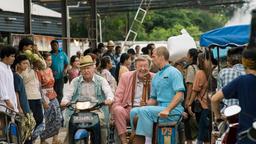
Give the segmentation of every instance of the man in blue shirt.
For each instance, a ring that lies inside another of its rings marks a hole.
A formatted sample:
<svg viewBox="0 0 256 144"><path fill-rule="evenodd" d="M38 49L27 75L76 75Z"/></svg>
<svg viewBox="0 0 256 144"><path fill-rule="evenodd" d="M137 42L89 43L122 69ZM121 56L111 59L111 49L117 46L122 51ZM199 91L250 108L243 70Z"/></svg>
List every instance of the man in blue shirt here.
<svg viewBox="0 0 256 144"><path fill-rule="evenodd" d="M234 98L239 100L239 106L241 107L241 111L239 115L239 123L238 134L246 130L251 127L256 117L255 105L256 99L256 89L255 91L256 85L256 48L251 48L253 49L248 49L244 50L242 60L242 62L245 68L246 75L242 75L232 81L227 85L224 87L214 95L213 95L211 99L212 103L212 109L215 115L215 119L217 120L221 118L219 105L223 98L228 99ZM256 143L252 141L246 137L240 140L236 140L238 144L254 144Z"/></svg>
<svg viewBox="0 0 256 144"><path fill-rule="evenodd" d="M52 69L55 81L54 86L54 90L55 90L57 94L57 98L59 102L60 103L63 96L64 78L65 73L66 75L68 63L68 58L66 54L61 50L59 50L59 45L57 40L52 40L51 43L52 52L51 50L52 62L52 64L51 69Z"/></svg>
<svg viewBox="0 0 256 144"><path fill-rule="evenodd" d="M159 67L160 71L156 73L156 74L153 78L152 82L152 86L150 98L147 103L148 106L133 108L130 113L132 128L134 123L132 121L137 114L138 119L136 131L136 136L135 138L136 144L145 144L145 137L152 137L153 127L153 123L157 121L157 117L160 116L161 120L167 121L177 121L184 110L181 104L184 95L185 87L184 89L183 77L179 70L170 65L168 61L169 59L169 53L167 47L159 47L155 49L154 48L152 58L154 63ZM176 116L170 116L174 114Z"/></svg>

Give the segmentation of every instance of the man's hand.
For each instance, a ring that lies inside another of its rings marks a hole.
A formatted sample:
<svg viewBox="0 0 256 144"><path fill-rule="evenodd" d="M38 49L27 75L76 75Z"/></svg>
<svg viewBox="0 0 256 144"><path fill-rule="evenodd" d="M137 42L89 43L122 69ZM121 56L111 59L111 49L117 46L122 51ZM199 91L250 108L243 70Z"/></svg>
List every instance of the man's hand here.
<svg viewBox="0 0 256 144"><path fill-rule="evenodd" d="M162 118L167 118L169 114L169 110L167 109L165 109L159 113L159 116Z"/></svg>
<svg viewBox="0 0 256 144"><path fill-rule="evenodd" d="M156 100L151 98L151 100L150 98L147 102L147 105L156 105L157 103L157 101Z"/></svg>
<svg viewBox="0 0 256 144"><path fill-rule="evenodd" d="M66 107L70 104L70 102L62 101L60 105L62 109L63 108L64 109Z"/></svg>
<svg viewBox="0 0 256 144"><path fill-rule="evenodd" d="M114 102L111 100L107 99L103 102L107 105L110 105Z"/></svg>
<svg viewBox="0 0 256 144"><path fill-rule="evenodd" d="M147 103L143 101L141 101L140 104L140 106L144 106L148 104Z"/></svg>
<svg viewBox="0 0 256 144"><path fill-rule="evenodd" d="M184 119L187 119L188 117L188 113L184 112L183 111L182 115Z"/></svg>
<svg viewBox="0 0 256 144"><path fill-rule="evenodd" d="M188 109L188 113L193 117L195 117L195 113L193 112L191 106L189 106Z"/></svg>

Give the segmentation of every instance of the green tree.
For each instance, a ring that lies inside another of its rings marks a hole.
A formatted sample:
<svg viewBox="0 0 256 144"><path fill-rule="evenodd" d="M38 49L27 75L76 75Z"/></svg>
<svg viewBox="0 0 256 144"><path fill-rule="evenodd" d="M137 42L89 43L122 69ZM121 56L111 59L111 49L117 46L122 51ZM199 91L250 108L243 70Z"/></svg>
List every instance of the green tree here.
<svg viewBox="0 0 256 144"><path fill-rule="evenodd" d="M225 10L217 11L213 9L209 10L193 9L179 9L171 8L173 9L157 10L149 10L148 14L147 14L143 24L139 26L135 21L133 30L134 30L138 33L136 40L151 40L149 41L158 40L167 40L168 37L181 34L180 31L184 28L196 39L198 40L201 34L212 29L224 26L231 14ZM131 13L115 13L115 15L111 14L102 17L102 23L103 41L114 40L124 40L127 34L133 19L135 12ZM87 33L87 28L84 23L84 21L72 19L71 28L71 36L80 37L78 36L86 37Z"/></svg>

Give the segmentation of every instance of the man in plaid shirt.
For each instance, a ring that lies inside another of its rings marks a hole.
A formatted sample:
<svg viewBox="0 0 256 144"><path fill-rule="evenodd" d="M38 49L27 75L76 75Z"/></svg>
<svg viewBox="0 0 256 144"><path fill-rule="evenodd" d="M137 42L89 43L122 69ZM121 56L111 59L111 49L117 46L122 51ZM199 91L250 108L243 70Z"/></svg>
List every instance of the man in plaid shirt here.
<svg viewBox="0 0 256 144"><path fill-rule="evenodd" d="M242 54L241 56L244 47L236 47L228 50L227 55L227 59L228 67L221 70L218 75L218 90L222 89L225 86L233 80L241 75L245 74L245 70L243 65L241 64L241 60ZM223 99L224 104L227 106L235 105L239 105L239 101L236 99Z"/></svg>

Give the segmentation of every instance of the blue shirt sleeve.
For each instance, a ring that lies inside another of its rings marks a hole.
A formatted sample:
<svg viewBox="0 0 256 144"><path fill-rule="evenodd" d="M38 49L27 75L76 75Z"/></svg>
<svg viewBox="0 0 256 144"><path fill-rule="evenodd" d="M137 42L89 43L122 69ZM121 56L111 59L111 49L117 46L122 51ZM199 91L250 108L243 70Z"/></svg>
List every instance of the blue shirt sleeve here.
<svg viewBox="0 0 256 144"><path fill-rule="evenodd" d="M223 92L225 98L228 99L233 98L237 99L238 97L237 91L239 88L239 82L241 78L242 77L239 77L235 79L222 88L222 92Z"/></svg>
<svg viewBox="0 0 256 144"><path fill-rule="evenodd" d="M154 85L154 80L156 75L155 75L152 80L151 87L151 89L150 98L155 99L157 99L156 88L155 90L156 86L152 86Z"/></svg>
<svg viewBox="0 0 256 144"><path fill-rule="evenodd" d="M21 83L21 79L19 79L18 75L14 73L14 84L15 92L16 92L20 93L21 91L21 85L20 87Z"/></svg>
<svg viewBox="0 0 256 144"><path fill-rule="evenodd" d="M184 92L185 90L183 77L181 73L177 70L173 69L175 70L172 70L170 77L172 80L170 80L171 82L172 88L173 86L173 91L176 92Z"/></svg>

